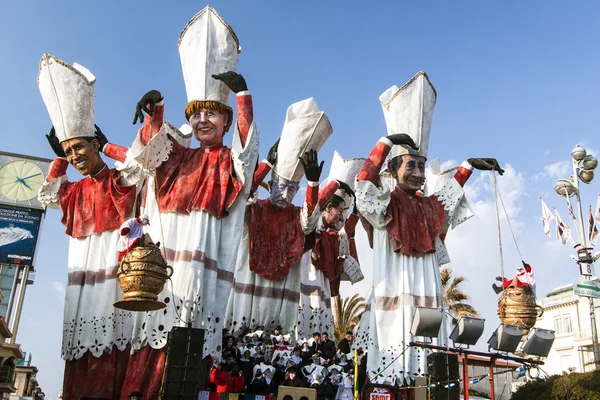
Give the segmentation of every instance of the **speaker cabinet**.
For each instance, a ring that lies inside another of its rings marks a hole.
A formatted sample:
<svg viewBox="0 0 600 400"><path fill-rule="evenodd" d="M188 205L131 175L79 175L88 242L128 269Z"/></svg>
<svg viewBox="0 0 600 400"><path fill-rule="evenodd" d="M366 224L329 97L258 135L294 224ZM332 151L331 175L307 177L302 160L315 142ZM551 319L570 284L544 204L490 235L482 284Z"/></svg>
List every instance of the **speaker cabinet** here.
<svg viewBox="0 0 600 400"><path fill-rule="evenodd" d="M459 400L460 396L460 380L458 358L458 354L436 353L432 353L427 356L428 375L431 383L439 383L435 387L430 389L430 400ZM446 387L450 382L454 385L450 388Z"/></svg>
<svg viewBox="0 0 600 400"><path fill-rule="evenodd" d="M312 388L305 388L285 386L280 386L278 389L278 393L277 400L317 400L317 393L316 389Z"/></svg>
<svg viewBox="0 0 600 400"><path fill-rule="evenodd" d="M183 327L174 327L169 333L168 337L166 355L165 366L160 396L164 400L197 400L199 391L205 390L208 364L208 361L203 359L204 334L204 330L200 329Z"/></svg>

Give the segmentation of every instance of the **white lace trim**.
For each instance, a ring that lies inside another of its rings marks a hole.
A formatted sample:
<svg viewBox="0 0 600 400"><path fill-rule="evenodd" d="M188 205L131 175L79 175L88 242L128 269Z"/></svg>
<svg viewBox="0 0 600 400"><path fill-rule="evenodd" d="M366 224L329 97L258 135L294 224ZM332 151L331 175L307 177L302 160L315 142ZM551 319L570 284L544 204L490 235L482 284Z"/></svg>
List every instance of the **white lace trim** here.
<svg viewBox="0 0 600 400"><path fill-rule="evenodd" d="M131 149L128 149L126 155L126 160L123 162L115 161L115 166L116 170L120 172L120 178L119 183L124 186L130 186L137 185L144 180L147 175L149 175L149 171L144 171L143 167L139 162L135 160Z"/></svg>
<svg viewBox="0 0 600 400"><path fill-rule="evenodd" d="M60 204L59 191L62 185L68 181L67 175L65 174L49 181L45 181L38 191L38 199L40 202L48 207L55 209L60 209Z"/></svg>
<svg viewBox="0 0 600 400"><path fill-rule="evenodd" d="M385 214L386 210L391 198L391 191L387 186L379 187L367 180L362 181L356 181L355 189L356 195L356 203L358 208L361 213L368 213Z"/></svg>
<svg viewBox="0 0 600 400"><path fill-rule="evenodd" d="M316 230L321 216L321 212L320 207L318 203L313 212L309 217L308 212L308 204L304 201L300 214L300 221L302 230L305 236Z"/></svg>
<svg viewBox="0 0 600 400"><path fill-rule="evenodd" d="M251 125L246 140L245 148L242 148L240 134L236 125L232 146L232 153L233 167L236 174L236 178L244 185L243 193L247 196L251 189L250 185L246 185L247 182L251 182L254 168L249 168L249 165L254 166L258 158L259 146L259 132L254 120Z"/></svg>
<svg viewBox="0 0 600 400"><path fill-rule="evenodd" d="M159 132L154 136L150 140L145 146L141 140L141 129L139 130L135 140L131 148L132 157L145 169L149 170L157 168L164 162L167 161L172 150L173 145L168 134L167 134L164 123Z"/></svg>
<svg viewBox="0 0 600 400"><path fill-rule="evenodd" d="M465 197L463 189L455 179L452 179L445 184L440 191L436 193L437 198L443 204L446 215L445 225L454 228L474 215Z"/></svg>

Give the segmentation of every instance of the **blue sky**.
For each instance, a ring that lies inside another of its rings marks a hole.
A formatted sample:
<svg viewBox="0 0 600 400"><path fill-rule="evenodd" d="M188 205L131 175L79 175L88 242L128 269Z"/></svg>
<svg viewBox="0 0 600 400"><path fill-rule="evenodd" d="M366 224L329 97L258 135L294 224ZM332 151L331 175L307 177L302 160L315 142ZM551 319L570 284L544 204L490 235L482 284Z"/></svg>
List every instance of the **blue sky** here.
<svg viewBox="0 0 600 400"><path fill-rule="evenodd" d="M310 2L215 1L211 3L236 31L242 47L238 71L245 76L254 97L255 117L261 133L261 152L263 156L280 134L287 106L312 95L329 117L335 131L319 155L329 163L335 149L345 157L365 157L386 128L377 97L392 84L401 85L421 69L427 72L438 93L429 152L430 157L457 163L468 157L496 157L508 172L500 183L522 253L537 271L538 296L575 279L579 273L569 257L570 249L544 237L541 229L539 195L567 217L563 201L552 193L555 179L569 176L568 162L571 149L578 143L598 150L598 103L600 59L598 49L600 4L594 2L518 1L484 2L476 1ZM166 98L166 118L176 125L184 123L185 93L176 43L182 27L207 3L186 1L101 1L5 1L0 8L0 53L4 58L0 76L0 113L3 122L1 150L51 158L53 154L44 137L51 123L35 82L39 60L44 52L84 65L96 75L96 122L112 142L128 146L137 130L131 124L136 102L148 89L159 89ZM48 211L38 256L36 283L28 289L18 339L40 370L38 377L45 392L54 399L61 386L63 364L60 359L63 291L66 280L67 241L58 211ZM495 298L489 287L499 272L497 232L489 175L476 173L466 188L477 216L448 236L453 268L471 280L466 288L487 321L488 331L496 327ZM519 259L504 225L505 270L513 272ZM596 180L584 190L584 206L595 202L599 187ZM366 273L371 268L367 246L358 246ZM344 286L343 292L366 291L364 286Z"/></svg>

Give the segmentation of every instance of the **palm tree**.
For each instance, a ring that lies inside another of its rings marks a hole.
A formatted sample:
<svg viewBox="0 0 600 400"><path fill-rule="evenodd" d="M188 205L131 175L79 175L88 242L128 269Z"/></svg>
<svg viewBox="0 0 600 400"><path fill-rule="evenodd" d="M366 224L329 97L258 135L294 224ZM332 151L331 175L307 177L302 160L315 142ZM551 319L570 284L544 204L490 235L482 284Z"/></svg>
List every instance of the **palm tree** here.
<svg viewBox="0 0 600 400"><path fill-rule="evenodd" d="M443 303L449 310L449 312L452 316L452 323L456 324L458 319L462 316L478 317L480 315L473 306L465 302L471 299L463 290L462 285L468 281L464 276L460 275L452 277L453 270L449 267L445 267L440 270L443 295Z"/></svg>
<svg viewBox="0 0 600 400"><path fill-rule="evenodd" d="M351 298L345 298L342 300L339 295L333 298L334 328L334 334L336 343L344 337L347 331L353 331L360 321L360 317L365 308L365 299L358 294L354 294Z"/></svg>

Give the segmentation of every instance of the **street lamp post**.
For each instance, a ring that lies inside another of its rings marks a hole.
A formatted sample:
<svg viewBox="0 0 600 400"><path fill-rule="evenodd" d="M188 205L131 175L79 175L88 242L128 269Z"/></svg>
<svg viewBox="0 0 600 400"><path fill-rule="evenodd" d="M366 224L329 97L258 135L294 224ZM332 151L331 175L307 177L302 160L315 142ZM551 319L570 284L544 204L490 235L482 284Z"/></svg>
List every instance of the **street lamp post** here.
<svg viewBox="0 0 600 400"><path fill-rule="evenodd" d="M585 149L577 145L572 152L573 179L561 180L556 184L555 189L558 194L567 198L574 194L577 200L577 206L578 218L577 225L580 244L575 245L577 256L576 261L580 267L580 273L589 281L593 272L593 259L586 234L583 221L583 214L579 186L579 181L589 184L593 180L594 174L594 170L598 163L597 159L592 155L588 155ZM593 297L588 297L589 301L590 317L594 359L594 364L596 369L600 369L600 353L598 345L597 329L596 325L595 314L594 301Z"/></svg>

